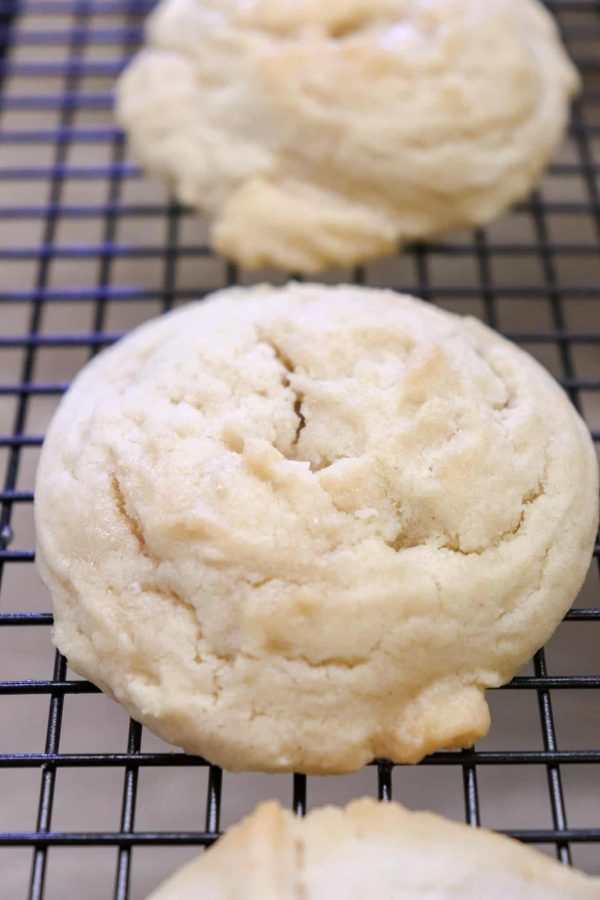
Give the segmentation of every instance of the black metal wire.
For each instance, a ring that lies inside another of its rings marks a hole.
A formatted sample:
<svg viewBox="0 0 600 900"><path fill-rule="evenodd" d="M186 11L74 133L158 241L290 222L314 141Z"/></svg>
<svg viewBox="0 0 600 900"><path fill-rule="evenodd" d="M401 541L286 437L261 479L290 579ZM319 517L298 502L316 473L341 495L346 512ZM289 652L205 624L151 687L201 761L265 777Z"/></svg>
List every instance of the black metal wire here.
<svg viewBox="0 0 600 900"><path fill-rule="evenodd" d="M124 834L131 835L134 829L139 767L129 764L125 770L120 831ZM131 847L121 843L118 854L114 894L115 900L126 900L129 894L131 858ZM130 720L127 750L129 756L138 754L141 746L142 732L142 726L134 720Z"/></svg>
<svg viewBox="0 0 600 900"><path fill-rule="evenodd" d="M567 828L566 814L560 770L558 763L554 762L547 765L547 777L554 828L559 832L565 832ZM539 710L544 744L544 750L553 751L557 749L552 705L549 691L544 689L538 691ZM558 859L567 864L573 864L569 845L564 841L559 841L556 846ZM543 678L547 675L544 650L540 650L535 656L534 665L536 676Z"/></svg>
<svg viewBox="0 0 600 900"><path fill-rule="evenodd" d="M51 763L46 763L42 768L42 774L37 821L37 833L45 835L50 832L56 773L56 767ZM47 755L55 755L58 751L62 719L63 705L63 696L61 692L52 693L48 721L45 751ZM43 895L47 855L44 843L36 840L32 866L29 893L30 898L37 900ZM55 658L54 678L57 682L64 680L66 672L66 660L57 651Z"/></svg>
<svg viewBox="0 0 600 900"><path fill-rule="evenodd" d="M18 681L0 681L0 695L69 694L79 694L100 693L99 688L89 682L82 679L72 680L57 680L30 679ZM600 675L589 675L556 676L544 675L536 677L532 676L515 677L511 682L496 689L501 691L514 690L529 690L533 689L562 690L574 689L581 690L600 690Z"/></svg>
<svg viewBox="0 0 600 900"><path fill-rule="evenodd" d="M150 767L169 767L178 766L211 767L209 763L201 757L192 756L179 752L158 753L154 752L118 753L84 753L0 754L0 768L36 768L50 763L59 768L98 767L115 767L130 766L135 768ZM577 765L586 764L597 765L600 761L600 750L542 751L477 751L472 749L460 752L456 751L437 752L421 761L421 766L476 765L492 766L505 765ZM386 782L396 768L404 768L403 764L393 764L387 761L374 761L368 765L377 768L377 776ZM306 776L298 776L298 795L303 789L301 779ZM217 804L218 791L214 790L213 804ZM380 789L378 780L378 793L384 794L389 787Z"/></svg>
<svg viewBox="0 0 600 900"><path fill-rule="evenodd" d="M115 832L15 832L8 834L0 834L0 847L15 847L28 846L34 843L45 849L54 846L119 846L132 848L137 845L156 846L191 845L207 846L215 842L219 837L218 833L202 831L140 832L126 833L119 831ZM558 830L549 829L502 829L498 832L526 843L537 844L551 844L566 840L570 843L583 844L600 842L600 828Z"/></svg>
<svg viewBox="0 0 600 900"><path fill-rule="evenodd" d="M292 804L295 814L299 817L304 816L306 812L307 794L307 778L305 775L296 773L293 777L293 797Z"/></svg>
<svg viewBox="0 0 600 900"><path fill-rule="evenodd" d="M36 292L25 290L0 291L0 302L31 304L35 302L54 303L77 303L96 299L99 293L104 293L97 287L86 285L75 288L68 286L61 288L50 287L43 291ZM144 288L136 285L116 285L106 290L106 297L112 304L143 302L163 299L162 290ZM528 285L515 286L498 286L494 292L497 299L518 299L526 302L547 298L547 292L544 287ZM585 285L561 285L561 293L564 299L595 302L600 298L600 285L596 283ZM470 299L478 299L482 296L480 289L468 284L460 287L435 287L435 300ZM204 288L178 288L173 290L173 298L177 300L193 300L202 298L208 291ZM534 333L526 338L535 341L536 334ZM403 285L396 285L399 289Z"/></svg>
<svg viewBox="0 0 600 900"><path fill-rule="evenodd" d="M127 186L142 175L126 156L123 138L109 116L113 98L100 81L117 77L141 40L143 17L154 4L150 0L6 0L0 4L0 111L11 115L11 124L0 130L0 148L47 147L50 155L42 164L0 164L0 224L27 221L42 224L40 243L0 248L1 263L28 265L35 275L31 283L0 288L0 302L27 306L28 326L17 334L0 334L0 351L19 352L22 364L0 388L0 398L13 398L15 409L11 432L0 436L7 460L0 496L0 601L5 566L32 564L34 549L15 545L12 526L15 506L31 511L32 491L17 486L23 449L40 447L44 436L26 428L31 398L60 396L69 385L36 377L36 360L47 348L86 349L91 355L121 337L119 330L107 330L108 312L115 307L150 302L166 312L177 303L202 297L210 289L180 286L179 267L183 260L212 258L209 246L182 240L183 225L194 213L176 204L127 199ZM530 224L532 237L522 241L494 239L492 230L477 230L468 241L452 238L433 248L416 244L403 252L414 268L414 282L394 286L411 290L433 303L466 300L479 300L487 323L501 327L504 302L517 299L524 304L546 301L550 325L525 332L503 332L519 344L555 347L560 365L559 379L578 408L586 410L582 392L600 391L600 372L582 378L576 366L578 348L600 344L600 328L576 329L570 326L569 303L600 305L600 159L597 151L600 123L593 113L600 103L600 56L589 53L592 40L600 47L600 2L596 0L557 0L546 4L557 14L568 44L585 77L585 88L575 108L569 134L577 157L551 165L550 176L584 187L583 199L547 200L543 187L517 206L512 215ZM47 734L43 752L0 753L0 769L40 771L40 799L34 831L0 833L0 847L30 847L33 853L29 898L43 899L46 861L50 847L111 846L117 853L113 897L128 900L135 846L210 845L221 829L223 774L219 768L183 753L143 752L141 726L132 720L123 753L60 753L62 711L71 696L98 693L93 684L68 678L66 661L57 654L51 678L0 681L0 696L49 696ZM528 765L546 771L552 828L511 829L508 833L526 842L553 844L561 861L571 862L571 844L600 842L600 814L592 827L570 827L562 774L564 767L587 765L591 777L600 777L600 747L586 750L558 747L551 692L586 690L597 711L600 674L551 674L542 650L534 660L534 674L516 678L501 690L533 692L537 697L543 750L438 752L423 761L425 767L453 766L462 777L465 820L476 827L481 821L478 767ZM207 782L202 831L140 832L135 829L138 778L141 768L170 769L175 767L207 770ZM107 767L124 773L119 831L84 833L57 831L52 827L53 800L60 787L61 769ZM42 331L44 313L56 304L91 304L90 327L63 333ZM115 272L119 260L158 261L162 279L156 286L120 283ZM96 269L94 281L76 286L56 286L51 272L57 261L85 261ZM19 205L1 199L2 181L47 184L47 201ZM119 237L122 223L138 219L162 222L164 240L144 246ZM13 613L8 597L0 614L0 628L49 627L52 614L34 610ZM572 216L593 221L593 235L585 239L552 239L553 216ZM438 286L434 276L437 264L453 260L473 261L474 278L462 284ZM537 262L542 277L535 283L496 283L499 264L508 272L513 258ZM319 782L297 774L291 777L291 806L297 815L305 815L309 790L319 804ZM58 242L59 224L71 220L99 222L98 240ZM372 763L378 799L391 800L396 766L380 759ZM79 182L105 186L99 202L67 200L65 186ZM595 605L570 611L564 623L586 622L590 628L600 627L600 596ZM585 283L563 278L561 266L572 259L596 268ZM105 148L109 155L86 165L71 162L70 150L82 146ZM56 113L56 121L20 127L15 116L27 112ZM239 271L225 262L211 289L238 283ZM12 79L46 79L48 86L34 92L11 89ZM359 267L351 273L354 283L373 283L370 267ZM62 48L62 58L42 59L40 50ZM89 48L108 48L101 59L89 58ZM32 22L19 18L29 12L44 18ZM95 115L81 124L80 114ZM598 425L593 440L600 441Z"/></svg>
<svg viewBox="0 0 600 900"><path fill-rule="evenodd" d="M378 799L384 802L388 802L392 800L392 776L393 766L387 761L383 760L376 763L378 772Z"/></svg>

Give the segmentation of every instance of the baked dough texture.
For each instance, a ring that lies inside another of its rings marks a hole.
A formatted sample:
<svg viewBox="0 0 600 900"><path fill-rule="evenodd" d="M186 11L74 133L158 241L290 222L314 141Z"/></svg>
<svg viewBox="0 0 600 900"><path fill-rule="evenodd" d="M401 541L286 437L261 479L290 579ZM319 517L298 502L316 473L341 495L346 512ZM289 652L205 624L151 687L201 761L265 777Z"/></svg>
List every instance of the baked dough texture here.
<svg viewBox="0 0 600 900"><path fill-rule="evenodd" d="M288 270L313 273L332 264L350 265L393 251L400 242L439 236L453 229L483 224L530 191L564 135L570 102L579 79L560 42L554 20L537 0L164 0L148 21L147 44L123 75L117 90L117 117L128 133L134 154L149 171L167 178L181 202L208 210L214 217L214 248L250 269L272 264Z"/></svg>
<svg viewBox="0 0 600 900"><path fill-rule="evenodd" d="M285 288L232 289L148 323L86 366L63 400L48 433L39 466L36 507L38 565L54 599L56 644L76 670L121 701L132 714L162 737L229 769L297 770L311 773L352 771L375 757L412 762L441 747L466 747L488 730L489 717L483 689L505 683L549 637L569 607L587 573L597 522L597 467L590 436L559 386L532 358L475 320L458 317L406 296L349 286L336 288L292 283Z"/></svg>
<svg viewBox="0 0 600 900"><path fill-rule="evenodd" d="M469 900L600 900L600 880L567 868L539 852L517 842L485 830L471 828L431 813L411 812L396 803L381 804L365 797L343 808L325 807L310 813L305 819L298 819L274 802L262 804L207 852L181 869L153 893L148 900L283 900L393 900L402 900L459 898Z"/></svg>

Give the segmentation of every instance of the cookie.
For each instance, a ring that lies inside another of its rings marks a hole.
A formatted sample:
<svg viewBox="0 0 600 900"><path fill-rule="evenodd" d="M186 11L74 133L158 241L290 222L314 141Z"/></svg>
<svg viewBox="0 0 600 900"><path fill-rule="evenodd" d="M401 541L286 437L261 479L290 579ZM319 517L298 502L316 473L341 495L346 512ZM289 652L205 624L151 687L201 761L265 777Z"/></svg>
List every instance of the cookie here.
<svg viewBox="0 0 600 900"><path fill-rule="evenodd" d="M411 812L396 803L382 804L367 798L352 802L345 808L325 807L312 812L304 819L298 819L274 802L262 804L206 853L187 864L155 891L148 900L280 900L371 900L374 896L383 900L456 898L471 900L600 900L600 879L591 878L513 840L482 829L475 829L426 812Z"/></svg>
<svg viewBox="0 0 600 900"><path fill-rule="evenodd" d="M559 39L554 22L539 0L280 0L164 0L148 21L147 44L120 79L117 94L117 117L128 133L133 154L147 170L165 178L183 203L209 211L214 221L212 239L216 249L249 269L273 264L288 270L313 273L333 264L351 265L393 251L400 242L437 237L454 229L484 224L530 191L564 136L570 99L578 87L578 77Z"/></svg>
<svg viewBox="0 0 600 900"><path fill-rule="evenodd" d="M597 524L597 466L589 433L557 384L532 358L475 320L461 318L391 291L292 284L284 288L236 288L149 322L87 365L64 398L48 433L37 475L37 560L55 603L54 640L73 668L119 700L133 716L169 741L230 769L348 772L378 756L413 763L437 749L469 746L489 728L484 691L508 681L553 632L575 597L586 574Z"/></svg>

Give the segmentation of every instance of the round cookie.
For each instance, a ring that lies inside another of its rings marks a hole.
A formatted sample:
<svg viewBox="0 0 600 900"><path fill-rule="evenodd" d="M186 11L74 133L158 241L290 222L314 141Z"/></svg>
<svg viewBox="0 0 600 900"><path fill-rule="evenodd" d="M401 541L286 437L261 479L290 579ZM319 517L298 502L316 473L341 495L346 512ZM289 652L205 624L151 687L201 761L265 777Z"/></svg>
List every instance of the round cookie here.
<svg viewBox="0 0 600 900"><path fill-rule="evenodd" d="M468 746L490 726L484 690L507 681L550 636L576 595L587 571L597 523L597 466L589 434L559 386L532 358L475 320L460 318L403 295L349 286L292 285L233 289L150 322L87 365L61 403L44 445L36 482L37 563L54 599L56 644L77 670L123 703L131 714L166 739L227 768L335 772L352 771L376 756L412 763L437 748Z"/></svg>
<svg viewBox="0 0 600 900"><path fill-rule="evenodd" d="M332 264L349 265L390 252L401 242L437 237L451 230L483 224L530 191L565 134L569 103L579 79L560 41L553 19L537 0L231 0L164 0L148 21L147 44L122 77L117 91L117 117L128 133L133 153L149 171L165 177L183 203L208 210L214 217L213 242L216 249L250 269L271 264L293 271L314 272Z"/></svg>
<svg viewBox="0 0 600 900"><path fill-rule="evenodd" d="M587 876L513 840L482 829L474 829L430 813L410 812L396 803L381 804L366 798L350 803L345 809L327 807L315 810L300 820L274 802L263 804L227 834L213 848L184 867L152 893L148 900L231 900L242 897L246 900L368 900L375 898L402 900L446 900L600 900L600 879Z"/></svg>

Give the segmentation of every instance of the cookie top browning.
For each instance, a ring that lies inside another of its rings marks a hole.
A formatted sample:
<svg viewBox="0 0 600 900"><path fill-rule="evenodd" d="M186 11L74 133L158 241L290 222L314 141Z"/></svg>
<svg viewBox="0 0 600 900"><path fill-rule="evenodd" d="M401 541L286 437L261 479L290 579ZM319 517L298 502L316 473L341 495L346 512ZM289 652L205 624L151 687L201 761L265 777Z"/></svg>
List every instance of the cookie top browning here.
<svg viewBox="0 0 600 900"><path fill-rule="evenodd" d="M597 466L589 434L559 386L533 359L473 319L460 318L408 297L369 289L290 284L287 288L233 289L148 323L86 366L63 401L49 431L38 472L36 510L39 567L54 596L56 643L74 668L120 700L134 716L165 738L228 768L333 772L351 771L376 756L412 763L437 748L467 746L487 731L489 720L483 689L506 682L549 637L576 596L587 570L596 529Z"/></svg>
<svg viewBox="0 0 600 900"><path fill-rule="evenodd" d="M412 812L395 803L381 804L364 797L343 809L328 807L315 810L303 819L297 819L274 802L263 804L205 854L181 869L153 893L148 900L237 900L240 896L251 900L368 900L372 897L403 900L451 900L600 900L600 879L588 877L510 839L479 829L471 828L430 813Z"/></svg>
<svg viewBox="0 0 600 900"><path fill-rule="evenodd" d="M254 0L164 0L149 20L146 46L118 83L117 116L129 135L134 154L149 170L166 178L182 202L209 210L214 216L213 241L218 250L249 268L273 264L290 271L314 272L334 263L348 265L392 251L400 241L435 237L451 230L485 223L530 190L564 135L570 101L579 79L560 42L554 21L537 0Z"/></svg>

